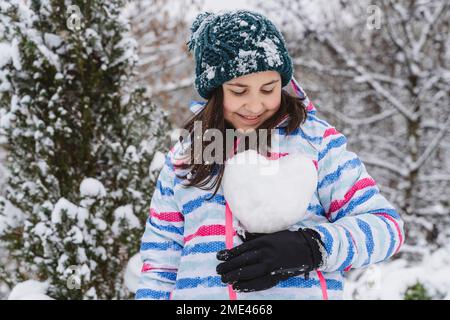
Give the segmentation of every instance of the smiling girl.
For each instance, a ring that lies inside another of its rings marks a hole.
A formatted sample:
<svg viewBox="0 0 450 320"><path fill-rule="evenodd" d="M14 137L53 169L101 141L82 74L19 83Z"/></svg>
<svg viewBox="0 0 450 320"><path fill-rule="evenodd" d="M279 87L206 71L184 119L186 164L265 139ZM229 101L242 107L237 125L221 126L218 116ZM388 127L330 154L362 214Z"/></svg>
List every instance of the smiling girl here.
<svg viewBox="0 0 450 320"><path fill-rule="evenodd" d="M388 259L398 252L404 241L403 222L395 209L381 193L375 181L357 155L346 149L346 137L324 120L317 117L315 108L293 77L292 60L288 53L283 36L270 20L260 14L246 10L234 10L215 14L207 12L198 15L191 28L192 32L188 45L194 52L196 63L196 90L206 101L201 109L183 126L189 134L187 145L199 138L203 149L213 142L194 135L194 123L200 122L202 135L214 128L226 136L227 128L244 132L269 129L267 156L273 160L298 151L311 158L317 170L318 182L305 216L286 230L242 238L236 231L241 224L233 215L224 196L221 181L226 160L232 155L224 151L216 162L179 162L187 153L192 160L197 156L192 148L186 150L186 142L179 141L167 154L165 163L159 175L150 206L150 213L142 239L141 254L143 265L136 299L342 299L345 272L353 268L365 267ZM297 94L292 95L285 89L289 84ZM223 147L227 149L229 140L224 138ZM233 138L234 152L239 143ZM284 272L292 269L296 272Z"/></svg>

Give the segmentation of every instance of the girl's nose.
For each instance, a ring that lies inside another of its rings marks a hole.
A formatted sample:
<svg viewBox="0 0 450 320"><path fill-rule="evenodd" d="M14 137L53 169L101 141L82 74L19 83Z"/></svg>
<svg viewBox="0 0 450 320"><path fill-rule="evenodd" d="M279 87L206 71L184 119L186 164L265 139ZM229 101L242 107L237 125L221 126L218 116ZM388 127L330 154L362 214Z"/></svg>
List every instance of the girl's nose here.
<svg viewBox="0 0 450 320"><path fill-rule="evenodd" d="M253 102L248 104L246 110L253 115L260 115L264 110L265 109L261 101L256 101L258 102Z"/></svg>

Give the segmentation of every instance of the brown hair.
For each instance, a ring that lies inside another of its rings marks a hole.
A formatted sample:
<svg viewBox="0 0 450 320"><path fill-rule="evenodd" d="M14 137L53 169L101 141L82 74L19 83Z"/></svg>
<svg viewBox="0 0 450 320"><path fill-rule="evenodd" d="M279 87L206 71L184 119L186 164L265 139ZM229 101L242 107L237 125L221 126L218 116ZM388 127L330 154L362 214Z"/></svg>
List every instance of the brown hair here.
<svg viewBox="0 0 450 320"><path fill-rule="evenodd" d="M209 129L215 128L221 131L222 137L226 137L226 129L235 129L224 117L223 108L223 87L219 86L213 93L202 110L188 119L183 127L189 134L190 141L194 141L194 122L200 121L202 129L202 136ZM187 174L177 177L188 182L184 187L197 187L206 190L210 190L215 187L216 188L210 199L217 193L224 173L225 163L227 156L226 152L223 152L223 161L220 163L212 163L208 164L196 161L174 165L177 168L190 170ZM294 96L282 88L280 108L275 114L260 125L256 130L263 129L268 129L267 144L270 148L271 138L271 130L287 115L289 115L289 122L286 128L286 135L290 134L293 130L299 127L306 119L307 115L306 106L298 96ZM203 151L206 146L215 141L204 141L201 137L202 147ZM215 175L216 179L211 187L203 188L208 184ZM194 160L194 148L188 148L191 152L189 157ZM226 147L227 139L224 139L224 151L229 149ZM259 133L255 136L259 139ZM184 138L180 136L180 142ZM243 148L247 148L246 144Z"/></svg>

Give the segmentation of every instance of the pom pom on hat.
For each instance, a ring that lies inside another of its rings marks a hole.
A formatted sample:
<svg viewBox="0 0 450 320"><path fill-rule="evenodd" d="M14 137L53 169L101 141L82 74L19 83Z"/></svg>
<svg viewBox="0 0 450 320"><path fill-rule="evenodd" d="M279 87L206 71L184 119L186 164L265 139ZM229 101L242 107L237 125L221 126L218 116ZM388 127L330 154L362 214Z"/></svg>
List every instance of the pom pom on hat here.
<svg viewBox="0 0 450 320"><path fill-rule="evenodd" d="M204 12L197 15L190 29L191 31L191 35L189 40L187 43L189 51L193 50L195 46L195 38L197 30L198 30L203 22L209 17L213 17L215 13L209 12Z"/></svg>

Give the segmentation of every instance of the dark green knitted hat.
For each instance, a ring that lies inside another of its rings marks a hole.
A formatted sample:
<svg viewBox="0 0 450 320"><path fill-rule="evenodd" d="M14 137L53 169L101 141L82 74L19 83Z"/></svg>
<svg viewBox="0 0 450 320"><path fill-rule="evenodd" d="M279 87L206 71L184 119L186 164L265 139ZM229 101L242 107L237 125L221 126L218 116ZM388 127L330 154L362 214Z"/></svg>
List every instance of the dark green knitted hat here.
<svg viewBox="0 0 450 320"><path fill-rule="evenodd" d="M214 89L220 86L225 82L237 77L252 73L271 70L280 72L283 87L288 84L291 79L293 70L292 60L287 50L283 36L273 23L261 14L246 10L234 10L232 11L222 11L217 13L205 12L198 15L194 21L191 28L192 33L187 43L189 51L193 50L196 64L196 72L195 87L202 98L209 99Z"/></svg>

